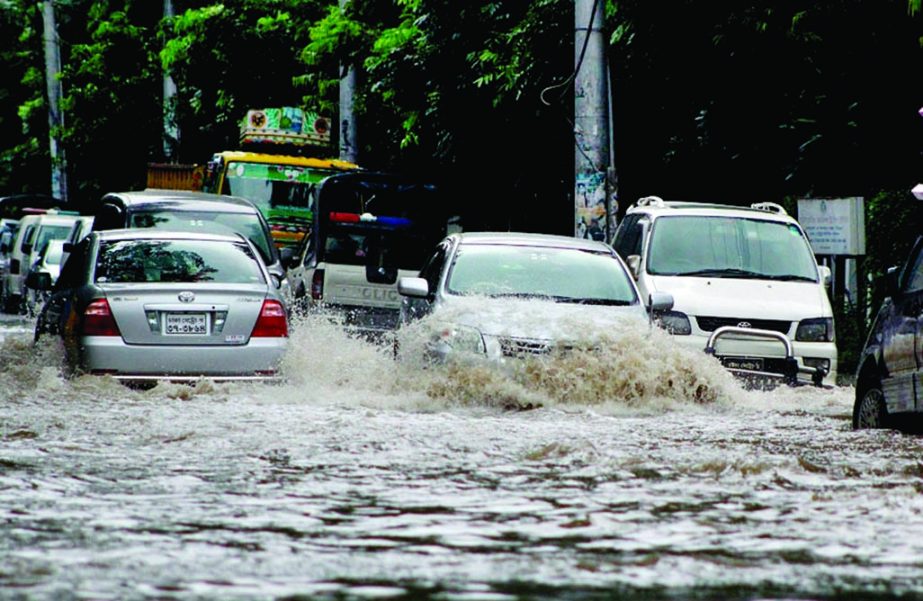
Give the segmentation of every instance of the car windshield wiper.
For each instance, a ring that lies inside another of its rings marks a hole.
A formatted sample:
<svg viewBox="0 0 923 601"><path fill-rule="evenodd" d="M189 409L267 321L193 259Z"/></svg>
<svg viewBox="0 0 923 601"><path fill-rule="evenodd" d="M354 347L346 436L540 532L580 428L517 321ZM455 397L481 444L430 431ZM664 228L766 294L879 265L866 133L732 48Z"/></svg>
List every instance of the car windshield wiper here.
<svg viewBox="0 0 923 601"><path fill-rule="evenodd" d="M679 272L672 275L681 276L692 276L728 278L768 278L769 276L753 271L734 268L728 268L720 269L710 268L684 272Z"/></svg>
<svg viewBox="0 0 923 601"><path fill-rule="evenodd" d="M593 298L556 297L552 298L557 302L590 305L619 306L627 306L633 304L629 301L617 299Z"/></svg>
<svg viewBox="0 0 923 601"><path fill-rule="evenodd" d="M549 295L551 294L517 292L507 292L490 294L491 297L500 298L519 298L528 299L549 300L558 303L566 303L596 305L627 306L632 302L618 299L588 298Z"/></svg>
<svg viewBox="0 0 923 601"><path fill-rule="evenodd" d="M793 274L785 274L781 275L767 275L761 276L767 279L775 280L780 281L796 281L817 282L816 278L808 276L799 275Z"/></svg>

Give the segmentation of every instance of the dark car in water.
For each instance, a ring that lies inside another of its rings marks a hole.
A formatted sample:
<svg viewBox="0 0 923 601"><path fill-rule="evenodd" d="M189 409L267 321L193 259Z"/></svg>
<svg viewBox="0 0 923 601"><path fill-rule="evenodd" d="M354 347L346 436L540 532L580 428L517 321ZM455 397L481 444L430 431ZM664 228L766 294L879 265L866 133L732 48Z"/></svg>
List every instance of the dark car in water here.
<svg viewBox="0 0 923 601"><path fill-rule="evenodd" d="M879 310L860 357L853 415L853 428L903 427L917 421L923 413L923 235L917 239L905 265L890 269L884 279L886 297Z"/></svg>

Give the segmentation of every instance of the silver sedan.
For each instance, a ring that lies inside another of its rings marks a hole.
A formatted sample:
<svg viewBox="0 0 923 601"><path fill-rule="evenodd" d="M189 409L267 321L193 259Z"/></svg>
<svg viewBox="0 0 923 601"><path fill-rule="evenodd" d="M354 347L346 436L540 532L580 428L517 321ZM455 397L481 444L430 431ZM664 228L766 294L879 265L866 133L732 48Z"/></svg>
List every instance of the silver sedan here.
<svg viewBox="0 0 923 601"><path fill-rule="evenodd" d="M451 357L478 355L498 360L551 353L555 348L568 348L577 339L587 339L587 332L573 330L579 320L602 333L628 320L650 320L649 316L625 265L611 247L601 242L541 234L484 232L452 234L441 242L417 277L399 278L398 289L403 298L402 321L407 326L419 320L434 331L423 334L424 352L431 360L443 361ZM654 293L649 303L656 314L672 307L672 297L665 293ZM412 329L405 329L400 343L406 346L418 334Z"/></svg>
<svg viewBox="0 0 923 601"><path fill-rule="evenodd" d="M74 248L37 320L35 338L48 334L63 337L67 364L70 372L109 375L122 381L191 381L203 378L218 380L275 380L288 342L288 325L285 307L265 265L251 242L239 236L132 229L94 232ZM30 285L39 290L52 288L49 279L36 272Z"/></svg>

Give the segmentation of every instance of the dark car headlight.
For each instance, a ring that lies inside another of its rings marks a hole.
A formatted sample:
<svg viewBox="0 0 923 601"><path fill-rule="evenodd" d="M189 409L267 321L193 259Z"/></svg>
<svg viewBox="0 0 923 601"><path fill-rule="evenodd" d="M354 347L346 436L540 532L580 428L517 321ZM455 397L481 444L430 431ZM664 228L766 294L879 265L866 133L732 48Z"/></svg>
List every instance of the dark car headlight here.
<svg viewBox="0 0 923 601"><path fill-rule="evenodd" d="M805 342L833 342L835 337L833 318L814 318L802 320L799 324L796 333L795 340Z"/></svg>
<svg viewBox="0 0 923 601"><path fill-rule="evenodd" d="M671 334L676 335L691 335L691 324L687 315L681 312L673 311L668 311L654 315L657 324Z"/></svg>

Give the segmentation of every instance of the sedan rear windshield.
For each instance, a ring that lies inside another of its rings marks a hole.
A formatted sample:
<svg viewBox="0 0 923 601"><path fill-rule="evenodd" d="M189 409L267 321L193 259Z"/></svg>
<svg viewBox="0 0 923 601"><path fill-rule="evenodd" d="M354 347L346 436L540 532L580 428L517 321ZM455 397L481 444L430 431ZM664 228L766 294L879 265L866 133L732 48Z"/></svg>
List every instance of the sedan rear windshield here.
<svg viewBox="0 0 923 601"><path fill-rule="evenodd" d="M818 277L813 251L800 229L792 223L735 217L697 216L664 216L656 220L651 235L647 272L659 275L768 279L816 282Z"/></svg>
<svg viewBox="0 0 923 601"><path fill-rule="evenodd" d="M186 211L150 210L131 213L129 228L155 228L164 230L222 234L242 234L256 246L265 262L269 264L273 262L271 235L256 214L240 213L230 213L211 211Z"/></svg>
<svg viewBox="0 0 923 601"><path fill-rule="evenodd" d="M541 297L563 302L623 305L637 303L637 297L629 275L617 258L612 255L574 249L534 246L516 246L480 244L465 244L457 252L447 283L449 292L462 295L473 294L501 297Z"/></svg>
<svg viewBox="0 0 923 601"><path fill-rule="evenodd" d="M248 245L228 242L193 240L126 240L101 243L97 259L95 278L96 283L187 283L200 282L223 283L266 283L258 261Z"/></svg>

